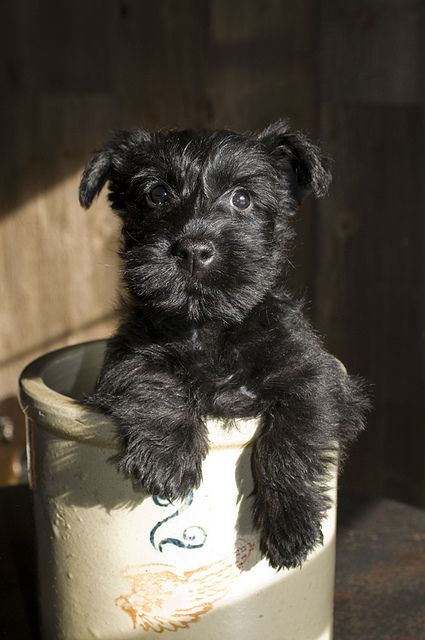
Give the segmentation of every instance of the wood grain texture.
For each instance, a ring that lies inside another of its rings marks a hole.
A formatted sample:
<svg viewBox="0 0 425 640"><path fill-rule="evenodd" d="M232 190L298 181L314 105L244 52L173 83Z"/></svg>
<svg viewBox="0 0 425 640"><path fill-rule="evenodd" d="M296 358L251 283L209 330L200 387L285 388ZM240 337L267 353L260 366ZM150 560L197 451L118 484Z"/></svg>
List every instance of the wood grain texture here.
<svg viewBox="0 0 425 640"><path fill-rule="evenodd" d="M374 409L367 430L353 450L343 481L346 486L371 493L383 494L425 506L425 432L423 427L425 408L425 353L424 332L425 310L425 266L424 249L425 227L425 112L424 91L425 63L423 29L425 25L425 4L417 0L363 1L351 0L338 4L331 0L324 0L320 13L321 36L320 40L321 132L334 159L335 171L331 194L320 206L317 240L317 266L315 284L317 326L328 336L327 345L351 370L363 374L372 386Z"/></svg>
<svg viewBox="0 0 425 640"><path fill-rule="evenodd" d="M103 195L88 214L79 208L76 193L79 176L90 151L117 129L141 125L148 127L228 127L242 130L258 128L282 116L287 118L319 140L335 160L335 179L328 197L318 204L307 200L295 222L298 236L291 277L295 291L305 292L316 326L327 335L326 345L352 369L364 375L374 387L375 407L367 433L360 439L342 482L350 487L425 504L423 401L424 365L423 164L424 116L425 4L420 0L277 1L199 0L145 0L42 0L17 0L2 6L0 134L4 150L0 175L0 408L19 422L15 456L24 439L16 403L17 376L27 362L48 349L109 334L114 326L114 303L119 271L115 254L119 229ZM0 444L0 484L13 477L12 455Z"/></svg>
<svg viewBox="0 0 425 640"><path fill-rule="evenodd" d="M0 349L0 394L3 410L14 417L18 435L14 448L0 446L0 483L13 479L13 459L23 441L23 424L16 403L17 378L24 365L41 353L60 346L109 334L114 324L114 301L119 272L115 253L120 233L103 195L88 214L80 209L77 199L78 178L91 150L117 129L143 125L148 128L171 127L234 127L241 130L259 127L284 115L293 116L299 126L314 127L314 40L312 3L305 0L289 11L284 4L271 0L261 3L249 2L241 14L239 2L200 2L193 0L146 2L135 0L78 0L71 2L18 0L3 7L1 48L4 72L1 83L2 115L0 129L4 146L9 152L0 172L1 206L0 216L1 320ZM308 281L310 229L308 217L302 223L303 282ZM295 52L300 61L296 67L291 56L295 44L290 37L302 23L305 31L297 36ZM299 91L291 91L295 81Z"/></svg>
<svg viewBox="0 0 425 640"><path fill-rule="evenodd" d="M424 471L425 433L423 429L425 374L424 343L425 285L424 229L423 213L425 205L424 175L424 146L417 136L418 131L425 133L424 111L418 107L347 106L329 105L323 111L323 127L338 169L331 195L320 209L320 234L321 244L316 283L317 306L316 315L318 325L328 336L328 345L346 364L350 370L363 373L372 385L374 412L370 418L368 428L353 451L345 480L359 489L370 490L420 503L424 500L425 475Z"/></svg>

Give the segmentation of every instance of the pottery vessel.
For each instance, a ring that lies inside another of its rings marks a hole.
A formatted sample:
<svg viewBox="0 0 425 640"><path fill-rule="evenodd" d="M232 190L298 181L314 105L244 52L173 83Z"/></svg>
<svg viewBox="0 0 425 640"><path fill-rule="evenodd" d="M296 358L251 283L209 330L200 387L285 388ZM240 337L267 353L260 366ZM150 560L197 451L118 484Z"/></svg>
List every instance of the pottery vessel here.
<svg viewBox="0 0 425 640"><path fill-rule="evenodd" d="M203 484L183 501L173 504L158 496L149 496L116 471L110 459L118 448L113 425L108 419L83 407L77 400L93 388L103 357L105 341L96 341L70 347L45 355L26 367L21 377L21 402L27 421L30 478L34 494L37 540L39 597L43 640L118 640L166 638L189 640L329 640L332 636L332 620L335 548L335 506L330 510L323 524L324 545L313 552L301 568L275 572L259 554L257 537L251 522L252 479L250 469L251 441L258 427L257 420L237 420L231 424L208 418L207 423L211 447L203 467ZM330 492L335 502L335 473Z"/></svg>

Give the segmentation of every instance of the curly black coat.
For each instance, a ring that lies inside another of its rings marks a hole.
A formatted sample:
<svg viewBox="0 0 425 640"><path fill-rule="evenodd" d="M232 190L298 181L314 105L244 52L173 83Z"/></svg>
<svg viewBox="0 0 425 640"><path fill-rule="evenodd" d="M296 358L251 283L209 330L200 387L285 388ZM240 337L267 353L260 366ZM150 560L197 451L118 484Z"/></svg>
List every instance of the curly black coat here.
<svg viewBox="0 0 425 640"><path fill-rule="evenodd" d="M305 194L324 195L331 180L325 157L301 134L291 131L286 123L279 122L256 134L241 134L228 131L124 131L93 155L82 177L79 202L87 209L108 180L110 204L122 219L122 246L123 278L127 293L122 302L122 324L110 340L97 387L86 402L114 419L123 447L117 463L120 469L141 483L148 492L173 499L181 498L202 482L202 462L209 449L204 417L210 415L224 418L261 416L262 426L253 446L252 467L255 483L254 522L260 533L260 548L274 568L298 566L322 539L321 522L329 504L326 489L327 468L339 447L340 455L363 426L367 404L361 382L345 374L339 363L323 349L322 343L302 313L301 303L293 300L286 285L287 258L293 233L288 223Z"/></svg>

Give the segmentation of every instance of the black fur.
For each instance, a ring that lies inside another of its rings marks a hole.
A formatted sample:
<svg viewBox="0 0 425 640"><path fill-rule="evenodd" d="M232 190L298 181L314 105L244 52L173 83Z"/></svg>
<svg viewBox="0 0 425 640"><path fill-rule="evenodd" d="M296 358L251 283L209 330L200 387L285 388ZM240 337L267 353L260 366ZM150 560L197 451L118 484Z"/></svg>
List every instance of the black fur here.
<svg viewBox="0 0 425 640"><path fill-rule="evenodd" d="M87 402L114 419L123 446L117 462L120 469L142 484L149 493L179 499L201 483L203 460L209 450L204 416L233 417L262 416L262 429L253 447L252 466L255 483L254 523L260 532L262 551L274 568L298 566L321 540L321 521L329 505L326 495L327 468L339 445L340 456L362 427L367 404L359 382L345 374L337 361L324 350L320 340L303 315L301 305L292 299L286 284L287 257L293 235L288 223L305 194L324 195L331 179L326 163L319 150L302 135L291 131L286 123L280 121L257 134L240 134L228 131L170 131L153 133L141 130L119 134L93 156L82 176L79 202L87 209L107 181L111 206L122 219L122 244L123 278L127 293L122 305L123 321L109 344L96 390ZM235 190L241 190L251 198L251 204L243 210L232 204ZM159 204L154 202L157 184L169 194ZM202 247L207 247L202 264L196 260Z"/></svg>

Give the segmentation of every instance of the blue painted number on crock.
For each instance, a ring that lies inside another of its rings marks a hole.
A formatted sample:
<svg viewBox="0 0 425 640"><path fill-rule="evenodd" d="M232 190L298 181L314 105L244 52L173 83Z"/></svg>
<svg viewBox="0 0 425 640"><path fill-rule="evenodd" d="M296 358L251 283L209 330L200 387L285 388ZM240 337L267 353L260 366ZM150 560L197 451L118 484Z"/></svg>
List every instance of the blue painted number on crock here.
<svg viewBox="0 0 425 640"><path fill-rule="evenodd" d="M172 513L163 519L157 522L150 532L150 541L153 547L161 552L166 544L171 544L183 549L195 549L204 546L207 538L207 534L203 528L199 526L191 526L186 528L183 532L180 538L168 537L156 542L156 534L161 526L173 518L175 518L185 511L193 503L193 492L191 491L180 506ZM160 507L167 507L173 504L171 500L158 496L153 496L152 499L155 504Z"/></svg>

